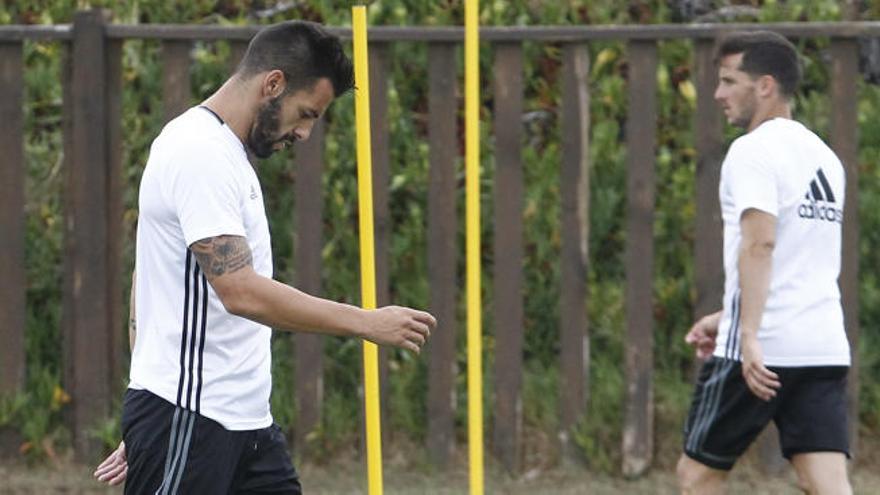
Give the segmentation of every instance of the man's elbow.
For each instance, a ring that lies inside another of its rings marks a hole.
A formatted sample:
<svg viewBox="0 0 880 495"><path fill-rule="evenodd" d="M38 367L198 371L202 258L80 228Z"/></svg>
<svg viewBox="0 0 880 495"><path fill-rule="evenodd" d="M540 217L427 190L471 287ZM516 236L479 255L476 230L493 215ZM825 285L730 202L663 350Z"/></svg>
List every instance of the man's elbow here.
<svg viewBox="0 0 880 495"><path fill-rule="evenodd" d="M226 280L213 283L213 287L225 309L229 314L251 319L259 313L257 305L258 301L246 280Z"/></svg>
<svg viewBox="0 0 880 495"><path fill-rule="evenodd" d="M772 256L775 246L775 239L756 239L747 243L744 250L749 255L753 257L768 257Z"/></svg>
<svg viewBox="0 0 880 495"><path fill-rule="evenodd" d="M245 298L239 297L220 297L221 301L226 311L233 315L247 318L251 317L254 312L252 307Z"/></svg>

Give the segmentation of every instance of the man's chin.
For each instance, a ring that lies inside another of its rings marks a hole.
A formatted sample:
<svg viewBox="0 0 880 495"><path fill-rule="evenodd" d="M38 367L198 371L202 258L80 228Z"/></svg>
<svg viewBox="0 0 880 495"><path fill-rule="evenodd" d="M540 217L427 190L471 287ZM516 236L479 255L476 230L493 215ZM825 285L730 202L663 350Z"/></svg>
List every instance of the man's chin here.
<svg viewBox="0 0 880 495"><path fill-rule="evenodd" d="M734 117L727 117L727 123L733 127L743 129L747 128L749 123L748 122L744 122L742 119L738 119Z"/></svg>
<svg viewBox="0 0 880 495"><path fill-rule="evenodd" d="M264 159L268 158L274 154L277 150L272 147L256 147L248 144L247 149L250 154L259 159Z"/></svg>

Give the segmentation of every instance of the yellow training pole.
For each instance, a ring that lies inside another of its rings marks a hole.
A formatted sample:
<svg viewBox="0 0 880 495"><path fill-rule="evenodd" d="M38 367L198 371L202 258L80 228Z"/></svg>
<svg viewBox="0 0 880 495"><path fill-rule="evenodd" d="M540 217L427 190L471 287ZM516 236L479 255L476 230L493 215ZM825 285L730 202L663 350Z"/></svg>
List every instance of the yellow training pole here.
<svg viewBox="0 0 880 495"><path fill-rule="evenodd" d="M366 8L362 5L352 7L355 84L355 109L356 113L360 248L362 303L363 309L376 309L376 296L372 180L370 123L369 104L369 79L367 49ZM368 472L368 494L373 495L383 494L378 359L378 350L376 345L364 340L363 347L365 394L366 435Z"/></svg>
<svg viewBox="0 0 880 495"><path fill-rule="evenodd" d="M467 348L469 429L470 493L474 495L482 495L484 487L483 472L483 438L481 336L480 204L480 192L479 109L479 62L478 0L465 0L465 79L466 217L467 299L468 304L467 319Z"/></svg>

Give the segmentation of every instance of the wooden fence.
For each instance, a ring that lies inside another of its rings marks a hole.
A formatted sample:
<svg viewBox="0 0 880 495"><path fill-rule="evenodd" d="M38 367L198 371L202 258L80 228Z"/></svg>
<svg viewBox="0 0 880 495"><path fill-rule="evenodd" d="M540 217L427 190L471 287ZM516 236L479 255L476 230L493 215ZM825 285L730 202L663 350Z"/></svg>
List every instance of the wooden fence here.
<svg viewBox="0 0 880 495"><path fill-rule="evenodd" d="M626 399L622 444L623 472L635 476L651 465L653 448L653 230L655 199L656 93L657 41L691 38L697 99L694 126L697 153L695 267L697 316L718 308L723 282L721 225L717 189L723 146L721 115L712 97L717 74L712 59L714 40L723 30L767 28L791 37L829 37L831 41L831 143L847 168L842 287L847 329L854 349L858 338L858 192L856 92L858 36L880 36L880 22L841 23L530 27L483 27L480 38L494 47L492 90L495 96L496 190L494 201L494 330L496 338L491 446L498 460L515 471L520 464L523 340L523 180L520 118L523 108L523 42L554 42L562 45L561 161L560 174L562 251L561 256L559 438L563 449L571 451L571 430L585 411L588 398L589 333L587 315L589 173L589 43L598 40L626 41L630 74L627 127L626 372ZM0 393L20 390L24 380L25 276L24 264L23 41L56 40L65 46L64 74L65 235L63 318L65 387L72 397L68 420L79 457L94 457L96 446L87 433L97 419L108 417L113 389L123 379L120 278L121 174L121 47L126 39L161 39L165 117L170 118L188 108L190 52L194 40L229 40L237 62L257 26L111 25L100 11L77 12L72 26L0 26L0 157L0 274ZM456 111L456 54L464 35L461 28L371 27L370 41L378 302L389 303L389 145L386 88L390 43L405 41L428 43L430 165L427 226L430 309L441 323L428 347L427 447L435 463L449 463L455 450L454 414L457 278L455 179L458 150ZM295 284L311 293L321 293L321 197L310 192L321 189L323 126L319 125L297 154ZM300 438L319 424L322 393L322 338L298 333L295 338L298 409L295 431ZM850 413L857 411L857 374L850 381ZM335 32L350 39L348 29Z"/></svg>

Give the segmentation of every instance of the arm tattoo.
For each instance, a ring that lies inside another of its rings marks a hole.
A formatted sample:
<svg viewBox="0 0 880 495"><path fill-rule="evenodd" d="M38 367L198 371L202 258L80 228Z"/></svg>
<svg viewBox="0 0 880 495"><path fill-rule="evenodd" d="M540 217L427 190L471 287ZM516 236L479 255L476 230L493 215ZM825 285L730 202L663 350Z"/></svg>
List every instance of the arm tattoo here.
<svg viewBox="0 0 880 495"><path fill-rule="evenodd" d="M246 239L240 236L221 235L216 237L208 238L197 241L190 246L201 268L209 280L227 273L232 273L244 267L252 265L252 254Z"/></svg>

